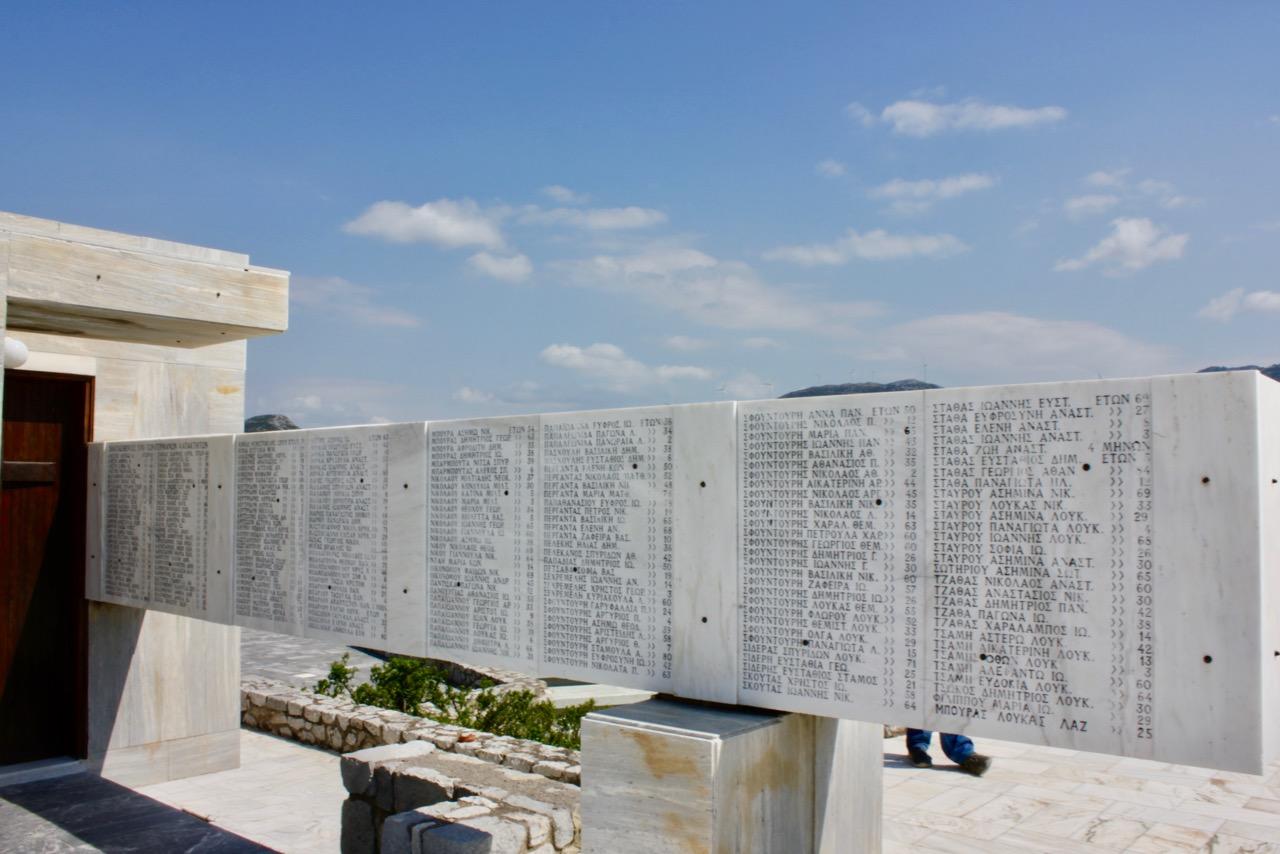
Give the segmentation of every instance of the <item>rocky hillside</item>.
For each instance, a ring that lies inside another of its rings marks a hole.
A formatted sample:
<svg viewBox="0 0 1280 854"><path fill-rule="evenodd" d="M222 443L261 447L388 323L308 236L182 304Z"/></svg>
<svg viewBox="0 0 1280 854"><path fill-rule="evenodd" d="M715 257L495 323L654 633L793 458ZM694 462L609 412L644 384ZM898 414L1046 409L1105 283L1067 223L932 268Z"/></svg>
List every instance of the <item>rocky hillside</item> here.
<svg viewBox="0 0 1280 854"><path fill-rule="evenodd" d="M911 391L940 388L940 386L914 379L906 379L886 383L862 382L814 386L782 394L781 398L794 398L816 396L906 391Z"/></svg>

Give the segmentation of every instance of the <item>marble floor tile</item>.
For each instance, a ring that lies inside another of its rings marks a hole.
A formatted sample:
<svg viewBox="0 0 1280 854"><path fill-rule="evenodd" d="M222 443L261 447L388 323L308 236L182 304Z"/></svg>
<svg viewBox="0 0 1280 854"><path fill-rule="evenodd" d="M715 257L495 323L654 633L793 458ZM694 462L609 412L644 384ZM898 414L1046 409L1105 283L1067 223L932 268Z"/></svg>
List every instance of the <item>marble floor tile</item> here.
<svg viewBox="0 0 1280 854"><path fill-rule="evenodd" d="M962 816L967 814L997 797L997 793L979 788L974 789L957 787L948 790L920 804L919 809L926 811L955 816Z"/></svg>
<svg viewBox="0 0 1280 854"><path fill-rule="evenodd" d="M1243 806L1247 809L1252 809L1267 812L1280 814L1280 799L1276 799L1256 797L1247 801Z"/></svg>
<svg viewBox="0 0 1280 854"><path fill-rule="evenodd" d="M981 822L996 822L1017 825L1048 805L1047 801L1017 797L1010 795L1000 795L964 815L969 819Z"/></svg>
<svg viewBox="0 0 1280 854"><path fill-rule="evenodd" d="M1205 850L1213 836L1213 832L1166 824L1154 824L1125 850L1131 854L1166 854L1166 852L1199 852Z"/></svg>
<svg viewBox="0 0 1280 854"><path fill-rule="evenodd" d="M1221 826L1219 833L1276 844L1280 844L1280 826L1262 825L1253 824L1248 822L1228 820Z"/></svg>
<svg viewBox="0 0 1280 854"><path fill-rule="evenodd" d="M1101 814L1106 817L1126 817L1157 824L1166 824L1211 833L1217 831L1225 821L1221 818L1206 816L1177 809L1165 810L1138 804L1117 801L1108 806Z"/></svg>
<svg viewBox="0 0 1280 854"><path fill-rule="evenodd" d="M1018 823L1018 828L1047 836L1061 838L1069 838L1100 817L1107 803L1089 799L1081 799L1080 801L1051 803Z"/></svg>
<svg viewBox="0 0 1280 854"><path fill-rule="evenodd" d="M1017 841L1006 842L1002 839L980 840L962 833L939 831L931 834L915 842L912 850L916 852L943 852L947 854L1025 854L1030 849L1020 846Z"/></svg>
<svg viewBox="0 0 1280 854"><path fill-rule="evenodd" d="M1280 846L1276 844L1223 833L1218 833L1213 836L1204 850L1213 854L1279 854Z"/></svg>
<svg viewBox="0 0 1280 854"><path fill-rule="evenodd" d="M1128 818L1099 816L1093 819L1086 825L1071 835L1074 840L1113 850L1124 850L1151 829L1151 823Z"/></svg>

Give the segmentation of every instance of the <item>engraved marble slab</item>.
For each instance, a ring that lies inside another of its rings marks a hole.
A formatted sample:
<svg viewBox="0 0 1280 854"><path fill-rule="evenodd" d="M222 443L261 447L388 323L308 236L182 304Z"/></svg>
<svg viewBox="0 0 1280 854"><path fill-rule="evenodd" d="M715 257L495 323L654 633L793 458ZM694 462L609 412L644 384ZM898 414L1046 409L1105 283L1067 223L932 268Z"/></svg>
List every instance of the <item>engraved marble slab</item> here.
<svg viewBox="0 0 1280 854"><path fill-rule="evenodd" d="M224 622L230 620L228 601L229 580L225 571L231 546L232 494L228 479L232 440L230 436L205 436L106 444L96 474L106 496L100 509L103 559L90 561L90 571L95 573L87 591L106 601Z"/></svg>
<svg viewBox="0 0 1280 854"><path fill-rule="evenodd" d="M722 703L737 703L736 661L738 654L738 581L736 563L737 445L734 402L673 406L673 564L674 568L673 621L673 694Z"/></svg>
<svg viewBox="0 0 1280 854"><path fill-rule="evenodd" d="M925 700L922 614L925 594L921 565L924 502L922 498L923 395L918 392L743 402L737 405L739 477L739 564L742 603L739 702L758 706L869 721L914 721Z"/></svg>
<svg viewBox="0 0 1280 854"><path fill-rule="evenodd" d="M247 627L339 641L410 654L424 654L425 640L421 627L426 604L423 572L426 483L424 423L412 423L244 434L236 437L237 502L235 600L236 623Z"/></svg>
<svg viewBox="0 0 1280 854"><path fill-rule="evenodd" d="M428 426L428 480L427 569L429 608L425 622L429 656L532 673L537 669L538 639L541 617L538 506L540 478L540 429L538 416L431 422Z"/></svg>
<svg viewBox="0 0 1280 854"><path fill-rule="evenodd" d="M542 415L542 465L540 522L542 541L542 621L540 643L540 673L657 691L671 690L673 667L673 415L671 406Z"/></svg>
<svg viewBox="0 0 1280 854"><path fill-rule="evenodd" d="M1280 716L1265 717L1264 685L1280 666L1280 661L1265 644L1267 623L1274 625L1277 614L1263 610L1265 584L1275 584L1275 577L1264 574L1280 556L1260 552L1265 544L1274 550L1276 517L1261 515L1261 492L1273 489L1269 477L1259 482L1259 439L1275 439L1276 423L1259 421L1259 379L1251 372L1232 372L1225 375L1187 375L1152 379L1155 488L1152 509L1154 520L1154 733L1156 758L1166 761L1261 773L1266 737L1275 738ZM1274 460L1274 449L1263 452Z"/></svg>
<svg viewBox="0 0 1280 854"><path fill-rule="evenodd" d="M245 627L302 636L305 611L307 436L305 430L236 435L235 449L234 623Z"/></svg>
<svg viewBox="0 0 1280 854"><path fill-rule="evenodd" d="M105 561L104 514L106 502L105 465L106 447L102 442L88 444L86 474L88 485L86 493L86 530L85 553L86 578L85 595L88 600L103 601L103 566Z"/></svg>
<svg viewBox="0 0 1280 854"><path fill-rule="evenodd" d="M930 391L925 394L928 573L924 618L926 642L925 728L1142 757L1152 756L1155 679L1154 603L1161 595L1152 574L1152 504L1153 480L1151 380L1119 380Z"/></svg>

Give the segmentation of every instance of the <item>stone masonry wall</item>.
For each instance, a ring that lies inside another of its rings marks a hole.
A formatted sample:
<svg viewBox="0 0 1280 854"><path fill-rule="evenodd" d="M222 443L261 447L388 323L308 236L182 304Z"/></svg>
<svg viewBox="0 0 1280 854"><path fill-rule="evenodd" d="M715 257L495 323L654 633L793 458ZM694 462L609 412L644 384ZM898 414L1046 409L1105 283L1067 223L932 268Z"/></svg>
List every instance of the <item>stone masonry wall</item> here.
<svg viewBox="0 0 1280 854"><path fill-rule="evenodd" d="M485 852L489 854L576 854L580 847L579 787L438 749L428 741L413 741L366 749L342 756L341 777L350 797L343 803L341 849L344 854L437 854L441 852Z"/></svg>
<svg viewBox="0 0 1280 854"><path fill-rule="evenodd" d="M421 741L430 743L438 750L471 757L518 771L532 773L553 780L577 785L580 775L580 759L577 751L526 740L496 735L354 702L344 698L334 698L268 680L245 680L241 687L242 722L244 726L345 753L383 745Z"/></svg>

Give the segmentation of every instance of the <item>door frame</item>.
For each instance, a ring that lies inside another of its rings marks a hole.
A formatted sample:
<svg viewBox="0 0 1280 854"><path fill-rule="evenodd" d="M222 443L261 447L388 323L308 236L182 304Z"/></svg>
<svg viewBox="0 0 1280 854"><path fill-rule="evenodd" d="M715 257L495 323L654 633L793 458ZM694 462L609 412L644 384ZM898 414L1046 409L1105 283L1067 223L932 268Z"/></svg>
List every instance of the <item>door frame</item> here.
<svg viewBox="0 0 1280 854"><path fill-rule="evenodd" d="M71 561L72 583L65 613L71 616L70 627L74 635L75 659L73 675L74 683L74 758L86 758L88 754L88 603L85 597L85 554L87 538L87 446L93 439L95 377L91 375L58 373L11 369L4 371L6 384L28 380L79 385L82 390L83 417L78 451L65 467L60 464L59 501L70 500L72 517L81 521L71 526L72 544Z"/></svg>

